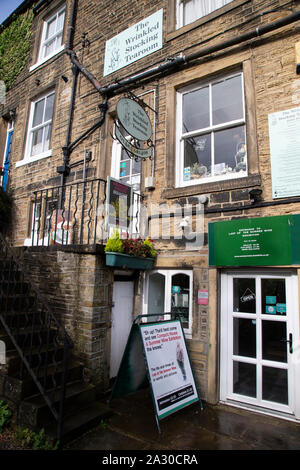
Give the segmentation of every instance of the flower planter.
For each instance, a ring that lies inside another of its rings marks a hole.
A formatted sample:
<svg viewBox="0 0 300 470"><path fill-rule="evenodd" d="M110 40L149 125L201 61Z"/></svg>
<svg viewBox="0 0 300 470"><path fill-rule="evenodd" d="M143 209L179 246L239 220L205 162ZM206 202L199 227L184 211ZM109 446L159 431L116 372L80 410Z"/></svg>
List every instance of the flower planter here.
<svg viewBox="0 0 300 470"><path fill-rule="evenodd" d="M107 266L127 268L134 269L144 270L148 270L152 268L154 262L154 258L140 258L125 254L121 253L111 252L106 252L106 264Z"/></svg>

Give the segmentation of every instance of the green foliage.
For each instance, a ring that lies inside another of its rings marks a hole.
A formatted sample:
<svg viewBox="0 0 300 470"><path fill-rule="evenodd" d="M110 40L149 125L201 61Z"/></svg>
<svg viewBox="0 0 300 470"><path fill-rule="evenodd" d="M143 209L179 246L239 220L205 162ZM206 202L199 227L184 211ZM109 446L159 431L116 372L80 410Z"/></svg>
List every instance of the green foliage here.
<svg viewBox="0 0 300 470"><path fill-rule="evenodd" d="M53 446L47 439L46 441L45 432L43 428L39 433L35 433L35 432L27 428L23 429L19 428L16 430L15 439L22 447L31 448L34 450L57 450L59 445L58 441Z"/></svg>
<svg viewBox="0 0 300 470"><path fill-rule="evenodd" d="M2 232L9 224L11 220L11 215L13 202L13 198L11 193L9 192L5 192L1 186L0 188L0 232Z"/></svg>
<svg viewBox="0 0 300 470"><path fill-rule="evenodd" d="M0 32L0 79L5 82L7 91L12 87L17 77L27 62L30 50L30 42L32 21L34 16L32 10L28 9L26 13L16 16L8 26Z"/></svg>
<svg viewBox="0 0 300 470"><path fill-rule="evenodd" d="M136 257L147 258L153 258L157 255L152 245L152 240L148 238L144 239L146 240L140 239L129 238L121 239L118 231L114 231L114 232L108 240L106 244L105 251L110 252L122 253Z"/></svg>
<svg viewBox="0 0 300 470"><path fill-rule="evenodd" d="M106 244L105 251L108 252L115 252L122 253L123 251L123 244L119 234L118 231L114 231L110 238L108 240Z"/></svg>
<svg viewBox="0 0 300 470"><path fill-rule="evenodd" d="M154 250L152 243L152 241L148 238L147 237L144 241L144 245L148 248L149 253L148 257L152 257L153 258L155 257L157 253L156 250Z"/></svg>
<svg viewBox="0 0 300 470"><path fill-rule="evenodd" d="M3 430L5 426L6 427L9 424L10 420L12 414L7 404L6 404L2 401L0 401L0 434Z"/></svg>

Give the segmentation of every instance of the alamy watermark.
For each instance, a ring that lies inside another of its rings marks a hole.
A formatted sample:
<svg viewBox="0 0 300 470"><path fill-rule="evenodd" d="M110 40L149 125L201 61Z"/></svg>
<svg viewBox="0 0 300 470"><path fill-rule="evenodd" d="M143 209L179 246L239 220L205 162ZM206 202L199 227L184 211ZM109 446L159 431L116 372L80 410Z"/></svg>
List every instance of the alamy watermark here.
<svg viewBox="0 0 300 470"><path fill-rule="evenodd" d="M129 236L135 238L151 238L152 240L182 242L186 250L200 250L204 244L204 205L200 202L197 204L186 204L182 206L178 204L158 204L150 203L147 207L140 203L133 204L129 209L126 205L119 204L118 209L113 205L99 204L97 211L97 239L105 241L108 237L113 229L117 228L121 238L125 238Z"/></svg>
<svg viewBox="0 0 300 470"><path fill-rule="evenodd" d="M0 80L0 104L5 104L6 92L6 86L4 82L5 81Z"/></svg>

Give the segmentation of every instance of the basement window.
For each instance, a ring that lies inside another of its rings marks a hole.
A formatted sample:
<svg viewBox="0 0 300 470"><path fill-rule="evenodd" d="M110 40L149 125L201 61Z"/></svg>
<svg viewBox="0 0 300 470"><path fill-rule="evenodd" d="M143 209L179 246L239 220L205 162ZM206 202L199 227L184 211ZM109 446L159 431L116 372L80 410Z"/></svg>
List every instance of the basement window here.
<svg viewBox="0 0 300 470"><path fill-rule="evenodd" d="M221 8L234 0L176 0L176 28L178 29L212 13L212 12Z"/></svg>
<svg viewBox="0 0 300 470"><path fill-rule="evenodd" d="M243 74L239 72L219 79L186 87L177 92L177 157L176 170L177 186L187 186L247 176L247 163L245 113L243 81Z"/></svg>

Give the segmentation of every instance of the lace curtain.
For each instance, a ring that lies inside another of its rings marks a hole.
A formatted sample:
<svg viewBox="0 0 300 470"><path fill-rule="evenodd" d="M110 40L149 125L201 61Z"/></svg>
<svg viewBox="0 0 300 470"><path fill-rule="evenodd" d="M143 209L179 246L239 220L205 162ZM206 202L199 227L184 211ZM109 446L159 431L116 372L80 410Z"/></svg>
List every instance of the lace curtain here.
<svg viewBox="0 0 300 470"><path fill-rule="evenodd" d="M188 24L202 17L207 15L212 12L231 2L233 0L179 0L179 6L182 10L182 16L181 14L182 22L181 26Z"/></svg>

